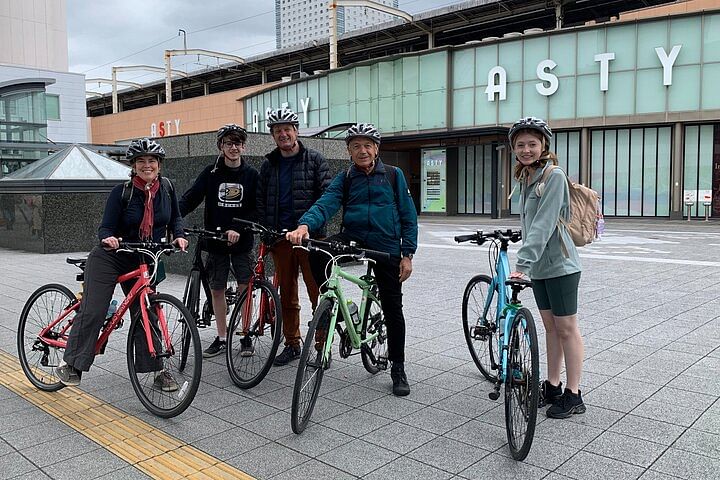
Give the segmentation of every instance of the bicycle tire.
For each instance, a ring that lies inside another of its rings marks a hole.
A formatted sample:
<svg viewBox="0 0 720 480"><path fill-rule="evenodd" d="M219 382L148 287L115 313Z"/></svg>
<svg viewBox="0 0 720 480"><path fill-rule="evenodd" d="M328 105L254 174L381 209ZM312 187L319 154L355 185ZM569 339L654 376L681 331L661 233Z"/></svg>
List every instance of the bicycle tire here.
<svg viewBox="0 0 720 480"><path fill-rule="evenodd" d="M193 269L188 277L183 298L183 302L192 316L196 325L198 324L201 312L199 311L200 295L200 270ZM181 354L180 369L184 369L186 364L189 353L189 349L191 341L191 334L188 329L184 324L182 333L183 337Z"/></svg>
<svg viewBox="0 0 720 480"><path fill-rule="evenodd" d="M294 433L299 434L307 427L316 404L326 366L326 359L323 359L323 348L328 341L332 342L334 332L330 331L329 325L326 325L326 332L331 335L327 339L315 338L319 322L327 322L331 315L334 301L326 297L320 303L316 309L308 329L301 353L293 391L291 414L291 426ZM321 349L315 348L316 340L319 340L322 345Z"/></svg>
<svg viewBox="0 0 720 480"><path fill-rule="evenodd" d="M370 342L366 343L361 346L361 357L363 365L368 372L374 375L387 368L387 329L383 312L380 303L372 299L368 299L366 309L367 310L366 317L361 334L361 339L364 340L369 336L378 331L378 336Z"/></svg>
<svg viewBox="0 0 720 480"><path fill-rule="evenodd" d="M202 352L198 330L191 314L180 300L168 294L150 294L149 298L150 306L148 312L151 316L151 334L156 350L168 355L162 358L162 365L155 365L152 372L140 372L136 365L136 356L147 355L147 351L136 352L134 339L136 334L145 335L141 319L132 322L128 335L127 346L127 363L132 386L142 404L153 414L163 418L171 418L185 411L192 402L200 384L202 365ZM170 374L177 384L177 390L167 391L154 386L155 374L162 370ZM161 310L165 317L172 347L168 352L166 342L156 322L152 320L152 315L157 316ZM186 338L190 338L191 343L188 349L186 359L182 360L181 348Z"/></svg>
<svg viewBox="0 0 720 480"><path fill-rule="evenodd" d="M514 317L510 337L505 385L505 409L506 429L509 448L512 456L516 460L521 461L526 458L530 450L533 440L537 417L539 393L539 355L538 342L535 324L532 315L528 309L520 308Z"/></svg>
<svg viewBox="0 0 720 480"><path fill-rule="evenodd" d="M62 360L61 354L64 349L50 347L38 342L38 335L42 329L51 324L67 306L71 305L76 299L72 291L63 285L59 284L47 284L39 288L30 295L22 310L18 324L17 337L18 357L23 371L30 382L38 389L50 392L59 390L65 386L56 375L55 370ZM71 314L57 326L65 325L75 314ZM43 357L48 365L42 365ZM52 331L60 331L59 327Z"/></svg>
<svg viewBox="0 0 720 480"><path fill-rule="evenodd" d="M500 295L495 287L491 291L492 280L490 276L480 274L473 277L467 284L463 295L462 310L462 319L464 336L472 358L476 366L487 380L493 383L497 381L497 372L499 368L499 341L500 329L496 318L497 304ZM483 315L484 306L488 295L492 296L487 314Z"/></svg>
<svg viewBox="0 0 720 480"><path fill-rule="evenodd" d="M270 370L282 338L282 316L280 299L277 291L268 280L253 281L251 296L253 300L253 308L251 325L247 335L243 335L242 315L248 298L248 290L243 291L233 310L228 330L226 356L228 372L232 380L239 388L246 389L251 388L260 383ZM248 356L242 356L243 342L252 341L253 354ZM260 318L260 305L264 306L264 317Z"/></svg>

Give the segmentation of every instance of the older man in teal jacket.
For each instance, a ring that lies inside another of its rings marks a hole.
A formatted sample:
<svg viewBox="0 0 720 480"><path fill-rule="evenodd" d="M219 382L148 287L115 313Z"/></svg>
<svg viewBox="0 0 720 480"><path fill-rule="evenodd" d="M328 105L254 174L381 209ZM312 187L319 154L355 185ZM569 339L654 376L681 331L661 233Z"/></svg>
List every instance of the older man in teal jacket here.
<svg viewBox="0 0 720 480"><path fill-rule="evenodd" d="M380 134L373 125L360 123L349 128L345 139L353 164L347 171L340 172L332 181L321 197L299 220L299 226L295 231L288 233L288 239L298 244L312 232L319 230L343 207L342 232L326 240L344 242L355 241L360 246L390 254L392 259L387 263L378 262L374 267L374 274L378 285L381 303L386 322L388 337L388 358L392 362L391 373L394 394L400 396L408 395L410 391L404 367L405 322L402 307L402 284L412 273L412 259L417 247L417 214L402 171L394 167L383 164L378 157ZM323 285L327 279L325 268L327 257L312 251L309 259L317 285Z"/></svg>

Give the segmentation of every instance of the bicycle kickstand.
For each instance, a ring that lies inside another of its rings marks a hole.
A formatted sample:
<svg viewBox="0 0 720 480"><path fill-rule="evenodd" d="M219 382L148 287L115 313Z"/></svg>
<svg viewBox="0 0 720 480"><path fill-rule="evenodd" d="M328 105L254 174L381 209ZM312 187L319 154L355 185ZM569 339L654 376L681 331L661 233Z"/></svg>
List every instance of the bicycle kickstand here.
<svg viewBox="0 0 720 480"><path fill-rule="evenodd" d="M491 391L488 395L491 400L498 400L500 394L499 390L500 392L501 383L499 379L495 384L492 393Z"/></svg>

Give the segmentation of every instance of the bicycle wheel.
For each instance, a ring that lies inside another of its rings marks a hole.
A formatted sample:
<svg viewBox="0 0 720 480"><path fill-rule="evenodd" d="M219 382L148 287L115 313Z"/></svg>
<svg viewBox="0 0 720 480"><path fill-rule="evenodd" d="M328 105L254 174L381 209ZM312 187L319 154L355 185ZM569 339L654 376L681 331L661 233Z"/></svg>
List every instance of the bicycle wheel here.
<svg viewBox="0 0 720 480"><path fill-rule="evenodd" d="M323 358L324 347L328 341L332 342L332 332L330 332L329 323L332 314L333 300L325 298L319 304L309 325L300 358L293 391L291 414L291 426L294 433L299 434L305 429L309 421L316 403L323 377L327 360ZM330 338L326 338L329 332Z"/></svg>
<svg viewBox="0 0 720 480"><path fill-rule="evenodd" d="M387 369L387 331L384 317L380 303L374 300L368 299L367 308L367 319L361 335L362 340L376 333L379 334L373 340L361 346L361 356L362 362L366 370L371 374L375 374L382 370Z"/></svg>
<svg viewBox="0 0 720 480"><path fill-rule="evenodd" d="M193 269L188 277L183 298L183 302L194 320L195 324L198 325L198 321L201 313L199 310L200 304L200 291L201 287L200 278L200 271ZM180 368L184 369L186 364L192 339L192 335L187 325L182 324L182 345L180 361Z"/></svg>
<svg viewBox="0 0 720 480"><path fill-rule="evenodd" d="M260 383L271 367L282 337L282 325L281 306L279 296L275 288L266 280L261 280L253 283L252 289L249 296L247 290L242 293L233 310L228 330L226 356L228 371L233 382L239 387L245 389L253 387ZM251 302L249 322L243 322L243 316L248 301ZM250 328L245 331L244 323Z"/></svg>
<svg viewBox="0 0 720 480"><path fill-rule="evenodd" d="M186 307L176 298L166 294L151 294L149 298L150 334L157 356L153 359L149 358L144 328L141 319L134 319L128 335L127 348L127 360L131 383L139 399L150 412L160 417L168 418L180 415L192 402L200 383L202 364L202 351L197 327ZM164 316L167 327L167 338L163 332L158 321L160 316ZM184 352L182 346L187 337L190 341L189 348Z"/></svg>
<svg viewBox="0 0 720 480"><path fill-rule="evenodd" d="M491 288L492 280L488 275L476 275L468 282L463 296L462 311L463 332L473 361L486 379L492 382L496 382L499 359L499 352L498 348L500 331L496 317L497 307L499 296L496 288ZM487 312L485 312L485 305L488 305Z"/></svg>
<svg viewBox="0 0 720 480"><path fill-rule="evenodd" d="M65 286L58 284L48 284L37 289L28 299L21 313L17 331L17 343L19 360L24 373L33 385L39 389L46 391L56 391L64 387L57 376L55 370L62 360L63 349L49 346L38 338L38 334L57 319L65 309L76 301L75 295ZM47 336L54 339L67 341L70 329L69 323L75 317L75 312L71 312L48 332Z"/></svg>
<svg viewBox="0 0 720 480"><path fill-rule="evenodd" d="M539 364L538 341L534 320L529 310L525 308L521 308L514 317L510 337L505 385L505 414L507 438L512 457L516 460L525 460L532 444L536 423L539 392Z"/></svg>

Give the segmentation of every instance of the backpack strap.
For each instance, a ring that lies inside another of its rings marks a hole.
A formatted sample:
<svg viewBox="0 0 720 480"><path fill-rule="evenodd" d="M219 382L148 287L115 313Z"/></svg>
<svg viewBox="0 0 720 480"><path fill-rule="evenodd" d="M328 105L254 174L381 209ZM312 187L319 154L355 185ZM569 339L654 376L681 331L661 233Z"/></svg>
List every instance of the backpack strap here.
<svg viewBox="0 0 720 480"><path fill-rule="evenodd" d="M543 190L544 192L544 186L553 170L560 167L550 164L545 169L541 178L540 182L536 185L535 190L538 197L541 197L543 192L540 191ZM562 235L560 235L561 243L561 249L565 257L569 259L569 253ZM558 218L558 226L563 226L567 232L568 230L568 225L566 220L560 215ZM568 177L564 173L569 188L572 188L572 185ZM543 187L541 190L541 186Z"/></svg>

